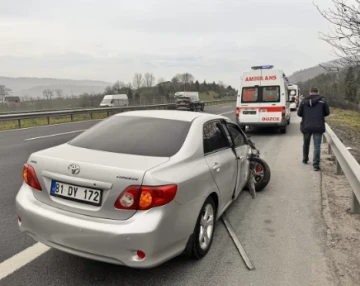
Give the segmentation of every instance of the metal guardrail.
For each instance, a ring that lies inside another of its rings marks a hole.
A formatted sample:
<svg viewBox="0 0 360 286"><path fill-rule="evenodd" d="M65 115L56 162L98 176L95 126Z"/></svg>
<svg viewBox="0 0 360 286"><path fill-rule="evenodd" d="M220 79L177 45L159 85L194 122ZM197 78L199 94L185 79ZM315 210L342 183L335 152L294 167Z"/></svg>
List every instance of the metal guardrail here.
<svg viewBox="0 0 360 286"><path fill-rule="evenodd" d="M353 192L352 201L352 212L360 214L360 166L359 164L349 151L343 144L330 127L326 122L326 131L324 134L324 142L328 143L329 151L328 149L329 154L333 154L336 158L336 173L339 175L344 174L349 182Z"/></svg>
<svg viewBox="0 0 360 286"><path fill-rule="evenodd" d="M78 108L70 108L54 109L50 109L34 110L30 110L12 111L8 111L0 112L0 115L20 114L27 113L45 112L58 111L71 110L80 109L78 110L84 109L84 107L80 107Z"/></svg>
<svg viewBox="0 0 360 286"><path fill-rule="evenodd" d="M68 116L70 116L72 122L74 115L85 114L90 114L90 118L93 119L93 113L107 113L107 117L116 113L127 111L136 110L161 109L169 109L177 107L175 103L170 104L166 104L148 105L138 106L116 107L90 108L74 109L68 110L48 111L34 112L18 113L12 114L0 115L0 121L18 121L18 128L21 128L21 121L27 119L47 118L47 123L50 124L51 123L50 118ZM214 101L202 101L207 106L215 105L225 103L231 103L237 100L216 100Z"/></svg>

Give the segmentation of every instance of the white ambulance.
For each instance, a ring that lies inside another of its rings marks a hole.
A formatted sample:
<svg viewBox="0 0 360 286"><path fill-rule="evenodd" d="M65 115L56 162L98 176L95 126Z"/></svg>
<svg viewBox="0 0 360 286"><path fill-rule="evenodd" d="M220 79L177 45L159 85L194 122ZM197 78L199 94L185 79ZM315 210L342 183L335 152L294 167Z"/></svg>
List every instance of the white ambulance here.
<svg viewBox="0 0 360 286"><path fill-rule="evenodd" d="M268 126L277 127L281 133L286 133L286 129L290 122L290 116L291 118L288 86L289 82L283 71L279 69L274 69L272 65L265 66L255 66L251 68L253 70L244 72L241 80L241 84L237 100L236 113L236 120L239 126L244 130L248 127L266 127Z"/></svg>

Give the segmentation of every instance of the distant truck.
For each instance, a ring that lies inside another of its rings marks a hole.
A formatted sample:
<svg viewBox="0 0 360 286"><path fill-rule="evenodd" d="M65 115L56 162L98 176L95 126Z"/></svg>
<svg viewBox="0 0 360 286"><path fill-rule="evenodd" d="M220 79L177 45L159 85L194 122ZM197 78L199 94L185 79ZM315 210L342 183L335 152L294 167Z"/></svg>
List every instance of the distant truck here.
<svg viewBox="0 0 360 286"><path fill-rule="evenodd" d="M192 111L194 111L199 110L204 111L204 106L205 104L199 99L199 95L198 92L189 92L186 91L182 92L177 92L175 93L176 105L176 109L188 109Z"/></svg>
<svg viewBox="0 0 360 286"><path fill-rule="evenodd" d="M103 99L100 104L100 107L115 107L128 106L129 102L128 97L126 94L116 94L112 95L105 95Z"/></svg>

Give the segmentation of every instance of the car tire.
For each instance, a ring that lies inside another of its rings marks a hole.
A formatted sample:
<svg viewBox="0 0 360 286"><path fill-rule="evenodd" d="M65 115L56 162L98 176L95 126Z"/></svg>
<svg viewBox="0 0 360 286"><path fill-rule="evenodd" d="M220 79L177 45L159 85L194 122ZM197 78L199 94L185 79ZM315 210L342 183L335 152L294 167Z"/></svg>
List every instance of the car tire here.
<svg viewBox="0 0 360 286"><path fill-rule="evenodd" d="M261 192L268 184L271 178L271 171L269 166L266 162L266 161L260 158L256 158L256 157L251 159L253 163L258 164L260 165L263 170L263 177L261 182L259 183L255 183L255 191L257 192Z"/></svg>
<svg viewBox="0 0 360 286"><path fill-rule="evenodd" d="M203 258L207 254L211 247L214 236L215 227L216 221L216 207L214 202L212 198L208 197L204 203L199 214L194 231L192 237L191 258L199 260ZM207 234L205 238L205 234ZM203 217L206 216L206 218Z"/></svg>
<svg viewBox="0 0 360 286"><path fill-rule="evenodd" d="M285 134L287 131L286 124L284 127L280 127L280 132L281 134Z"/></svg>

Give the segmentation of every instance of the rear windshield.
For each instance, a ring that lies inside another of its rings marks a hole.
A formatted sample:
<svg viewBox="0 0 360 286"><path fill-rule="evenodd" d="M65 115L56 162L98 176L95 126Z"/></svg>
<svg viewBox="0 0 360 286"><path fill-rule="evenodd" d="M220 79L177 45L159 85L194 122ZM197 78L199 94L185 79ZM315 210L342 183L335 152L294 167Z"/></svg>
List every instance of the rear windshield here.
<svg viewBox="0 0 360 286"><path fill-rule="evenodd" d="M113 116L108 119L101 122L90 129L84 132L69 142L70 145L83 148L118 153L147 156L164 157L168 157L172 156L178 152L182 146L185 140L192 122L154 118L131 116Z"/></svg>
<svg viewBox="0 0 360 286"><path fill-rule="evenodd" d="M280 102L280 87L278 86L263 86L261 87L244 87L242 90L242 94L241 101L244 103L254 103L275 102Z"/></svg>

